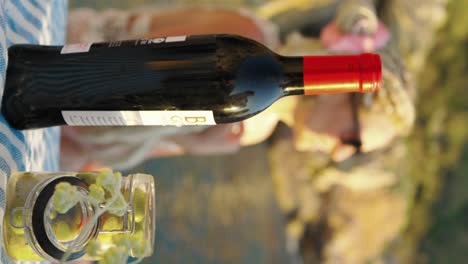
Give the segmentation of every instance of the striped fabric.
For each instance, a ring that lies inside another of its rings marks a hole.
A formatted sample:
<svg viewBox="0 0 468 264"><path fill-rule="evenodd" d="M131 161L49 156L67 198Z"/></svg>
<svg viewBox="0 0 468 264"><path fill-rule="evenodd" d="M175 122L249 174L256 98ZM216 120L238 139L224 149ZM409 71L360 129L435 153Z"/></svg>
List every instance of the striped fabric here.
<svg viewBox="0 0 468 264"><path fill-rule="evenodd" d="M3 92L7 60L7 49L10 45L18 43L28 43L50 45L59 45L64 43L64 38L67 10L67 0L0 0L0 96ZM53 171L58 169L59 133L59 128L40 129L25 131L18 131L11 128L0 113L0 220L0 231L1 233L5 206L6 184L11 171ZM2 263L12 263L7 257L2 246L0 259Z"/></svg>

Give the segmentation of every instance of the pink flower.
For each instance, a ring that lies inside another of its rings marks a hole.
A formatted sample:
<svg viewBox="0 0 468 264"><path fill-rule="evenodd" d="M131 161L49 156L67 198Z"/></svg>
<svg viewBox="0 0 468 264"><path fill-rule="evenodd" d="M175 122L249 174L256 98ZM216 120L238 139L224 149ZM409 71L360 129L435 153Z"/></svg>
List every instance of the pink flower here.
<svg viewBox="0 0 468 264"><path fill-rule="evenodd" d="M351 33L342 32L337 26L335 20L323 28L321 32L320 38L321 42L327 50L335 52L339 52L356 53L367 52L376 50L382 47L387 43L390 38L390 34L388 30L383 23L379 21L376 33L373 35L358 34L350 32Z"/></svg>

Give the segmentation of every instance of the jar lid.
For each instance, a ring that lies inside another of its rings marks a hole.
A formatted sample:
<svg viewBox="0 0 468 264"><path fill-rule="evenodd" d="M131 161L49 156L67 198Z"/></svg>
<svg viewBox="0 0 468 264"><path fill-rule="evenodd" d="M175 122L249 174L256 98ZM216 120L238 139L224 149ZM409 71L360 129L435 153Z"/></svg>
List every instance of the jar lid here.
<svg viewBox="0 0 468 264"><path fill-rule="evenodd" d="M60 260L66 252L66 248L60 246L59 239L51 231L51 223L47 221L51 219L50 214L50 203L51 199L54 194L56 185L62 182L67 182L82 189L87 190L88 188L87 184L82 180L76 177L70 176L63 176L54 179L46 184L39 193L32 207L31 222L31 229L39 250L49 256L49 259ZM85 248L81 246L97 234L97 226L99 226L99 221L95 226L95 227L86 238L84 243L78 243L80 250L72 252L66 261L76 260L86 254ZM79 207L84 205L75 205ZM74 242L69 243L73 244Z"/></svg>

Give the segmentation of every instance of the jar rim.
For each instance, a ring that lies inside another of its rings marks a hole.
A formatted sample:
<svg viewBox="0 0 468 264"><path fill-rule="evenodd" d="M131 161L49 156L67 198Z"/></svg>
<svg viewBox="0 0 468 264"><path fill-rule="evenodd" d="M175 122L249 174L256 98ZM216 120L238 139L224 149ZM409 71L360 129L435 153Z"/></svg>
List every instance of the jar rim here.
<svg viewBox="0 0 468 264"><path fill-rule="evenodd" d="M88 187L85 181L71 175L60 175L52 178L42 183L38 184L28 196L25 205L25 207L30 209L30 213L25 216L25 225L27 232L25 232L26 238L28 242L37 253L46 259L53 261L55 261L62 258L66 251L59 247L52 241L47 233L45 219L44 215L51 199L55 191L55 186L59 183L66 182L86 190ZM75 260L86 254L86 248L82 247L77 251L73 252L68 258L67 261ZM99 220L98 220L86 240L87 241L96 235ZM84 245L86 242L80 244Z"/></svg>

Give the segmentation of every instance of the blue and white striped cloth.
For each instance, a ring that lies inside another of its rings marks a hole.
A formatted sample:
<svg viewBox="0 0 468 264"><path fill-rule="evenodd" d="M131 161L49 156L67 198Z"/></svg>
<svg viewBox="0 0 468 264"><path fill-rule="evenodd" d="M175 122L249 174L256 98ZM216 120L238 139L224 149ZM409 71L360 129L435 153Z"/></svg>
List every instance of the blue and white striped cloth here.
<svg viewBox="0 0 468 264"><path fill-rule="evenodd" d="M50 45L60 45L64 43L67 11L67 0L0 0L0 97L3 93L7 61L7 48L13 44L22 43L28 43ZM3 217L5 208L6 186L9 175L14 171L54 171L58 170L59 138L59 129L55 128L20 131L12 129L0 113L0 232L2 232ZM2 246L0 258L1 263L12 263L7 257Z"/></svg>

